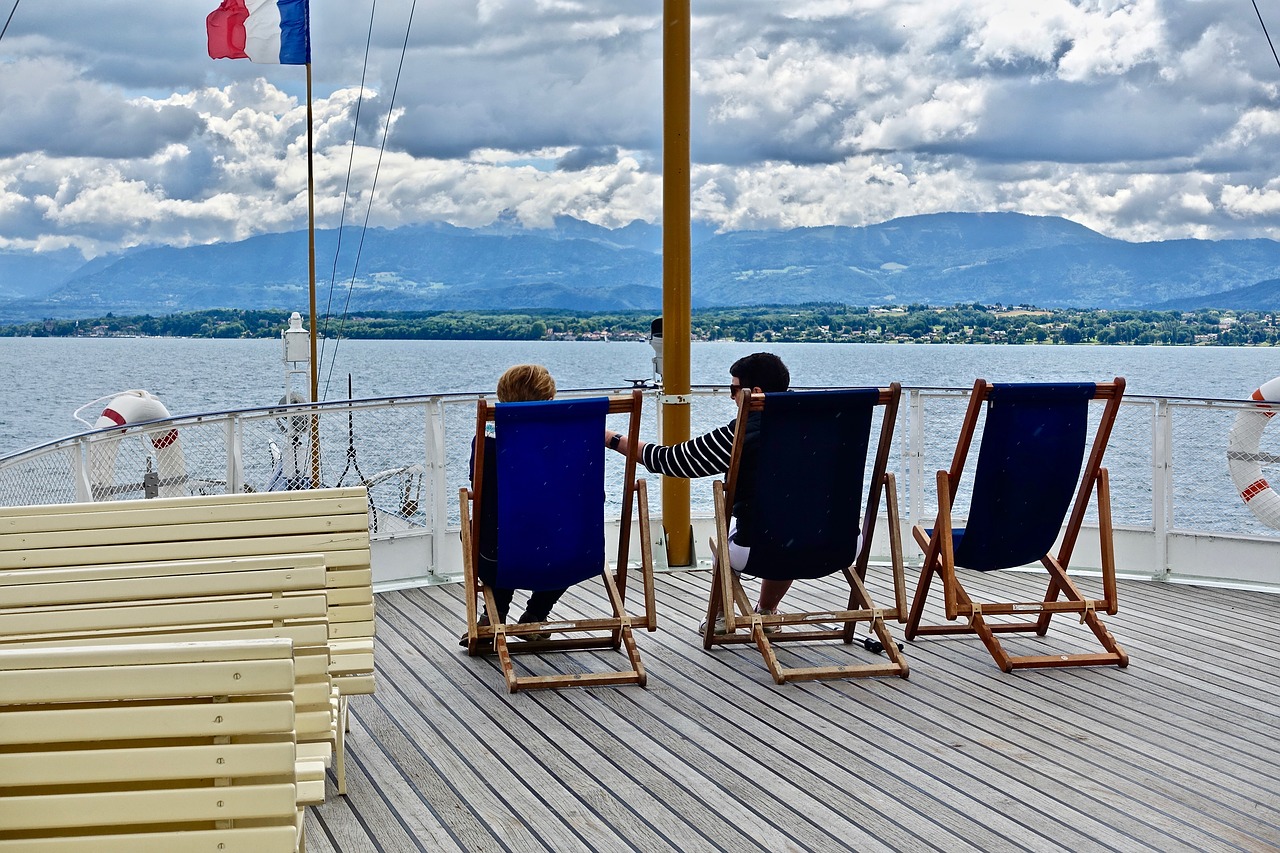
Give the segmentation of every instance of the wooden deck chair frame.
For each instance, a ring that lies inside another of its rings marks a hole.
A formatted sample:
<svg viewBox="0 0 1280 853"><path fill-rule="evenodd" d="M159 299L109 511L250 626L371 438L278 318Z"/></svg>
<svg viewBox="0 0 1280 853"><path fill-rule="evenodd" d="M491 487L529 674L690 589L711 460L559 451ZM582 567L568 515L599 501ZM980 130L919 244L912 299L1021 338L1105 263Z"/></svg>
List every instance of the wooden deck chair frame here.
<svg viewBox="0 0 1280 853"><path fill-rule="evenodd" d="M914 527L913 536L925 554L905 633L909 641L920 635L951 634L977 634L1003 672L1015 669L1111 665L1127 667L1128 656L1099 618L1098 610L1114 616L1118 608L1108 470L1101 465L1123 394L1125 381L1119 376L1111 382L1097 384L1092 400L1105 404L1083 467L1076 494L1062 531L1057 556L1047 553L1039 559L1050 576L1043 600L1023 602L975 602L964 588L956 571L953 538L953 510L966 458L985 404L994 384L978 378L973 388L950 469L937 471L938 512L931 536L921 524ZM1045 637L1053 614L1074 613L1092 632L1105 650L1100 653L1033 655L1009 655L995 634L1030 631ZM1068 575L1069 565L1091 497L1097 496L1103 599L1087 599ZM947 620L966 620L964 625L921 625L926 600L934 577L940 580ZM1016 617L1019 621L991 621L991 617Z"/></svg>
<svg viewBox="0 0 1280 853"><path fill-rule="evenodd" d="M473 489L460 488L461 527L467 624L467 650L470 655L496 654L510 693L531 689L630 684L646 685L647 678L632 631L639 626L653 632L657 627L656 606L646 481L636 478L636 453L630 451L625 462L617 558L612 572L604 559L600 576L613 612L611 617L520 623L479 624L480 606L495 617L498 611L491 591L476 573L480 557L480 510L483 499L484 440L486 425L494 420L497 403L481 399L477 406ZM512 654L604 649L623 650L630 666L615 671L533 676L518 676L512 660ZM628 614L626 604L633 514L639 530L640 566L645 611L639 619ZM643 396L639 390L608 397L608 413L628 415L628 448L638 447ZM525 639L517 647L509 642L512 636ZM553 636L547 638L529 639L538 634ZM555 638L568 633L578 635Z"/></svg>
<svg viewBox="0 0 1280 853"><path fill-rule="evenodd" d="M755 613L737 574L730 569L727 532L743 453L748 415L767 407L767 394L740 393L739 410L730 467L725 479L713 484L716 536L712 544L715 564L703 638L704 647L755 642L775 682L896 675L907 679L910 669L885 620L905 621L906 597L895 475L887 469L901 394L900 384L895 382L880 391L876 407L884 407L870 481L867 485L861 544L854 563L841 571L850 588L846 609L765 615ZM855 627L859 621L867 621L889 662L869 664L791 667L781 665L773 647L780 643L838 640L847 645L853 643ZM894 607L882 608L874 602L864 583L882 494L886 504L895 595ZM721 601L732 601L735 606L724 609L726 634L715 634L714 624L721 611ZM859 470L848 474L862 479L865 471ZM749 629L738 634L739 626Z"/></svg>

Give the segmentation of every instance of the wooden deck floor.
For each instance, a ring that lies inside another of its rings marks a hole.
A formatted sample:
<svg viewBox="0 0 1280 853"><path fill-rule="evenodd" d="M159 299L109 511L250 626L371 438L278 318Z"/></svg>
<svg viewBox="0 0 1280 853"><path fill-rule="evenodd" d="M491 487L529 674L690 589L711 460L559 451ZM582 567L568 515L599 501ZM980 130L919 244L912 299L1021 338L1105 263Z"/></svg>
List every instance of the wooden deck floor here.
<svg viewBox="0 0 1280 853"><path fill-rule="evenodd" d="M507 694L494 659L467 657L456 641L465 624L458 585L381 594L378 599L378 692L353 699L346 798L334 795L308 815L308 851L567 851L1114 850L1191 851L1280 850L1280 595L1122 581L1120 614L1105 621L1131 656L1130 667L1000 673L976 638L927 638L906 645L912 677L774 685L753 645L704 652L695 631L706 594L706 571L659 575L660 631L638 635L649 686ZM1092 648L1071 618L1059 618L1046 638L1009 638L1010 648ZM997 573L965 579L977 598L996 584L1031 599L1043 590L1036 575ZM869 656L861 647L791 647L781 654L794 663L837 655ZM566 616L586 608L596 597L591 588L569 592L558 611ZM536 671L565 660L562 656L520 656ZM818 603L821 588L796 588L790 600Z"/></svg>

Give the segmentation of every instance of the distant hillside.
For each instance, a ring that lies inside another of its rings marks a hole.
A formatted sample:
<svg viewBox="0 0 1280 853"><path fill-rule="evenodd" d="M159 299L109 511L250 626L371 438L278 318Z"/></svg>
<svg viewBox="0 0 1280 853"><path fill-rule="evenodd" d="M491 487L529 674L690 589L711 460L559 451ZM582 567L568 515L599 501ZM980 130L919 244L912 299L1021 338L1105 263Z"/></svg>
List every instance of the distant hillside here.
<svg viewBox="0 0 1280 853"><path fill-rule="evenodd" d="M1227 309L1241 311L1280 311L1280 279L1269 279L1250 286L1194 297L1170 300L1162 305L1163 309L1189 311L1204 308Z"/></svg>
<svg viewBox="0 0 1280 853"><path fill-rule="evenodd" d="M0 305L7 301L23 299L37 299L55 291L73 274L85 265L84 259L77 251L69 250L41 253L0 250Z"/></svg>
<svg viewBox="0 0 1280 853"><path fill-rule="evenodd" d="M1180 304L1246 308L1263 306L1216 303L1215 298L1271 299L1264 284L1280 274L1280 243L1268 240L1131 243L1108 238L1065 219L1007 213L949 214L906 217L862 228L834 227L715 234L703 225L695 228L691 296L696 307L832 302L851 305L992 303L1087 308L1144 308ZM530 231L508 217L476 230L437 224L371 230L362 238L355 229L321 231L317 236L318 294L327 303L336 256L333 301L353 311L402 311L496 309L659 310L661 303L661 230L643 222L612 230L562 217L549 229ZM236 243L143 249L66 270L66 258L0 253L0 322L97 316L105 314L160 314L216 308L296 310L307 305L306 233L261 235ZM360 264L353 281L352 269L358 249Z"/></svg>

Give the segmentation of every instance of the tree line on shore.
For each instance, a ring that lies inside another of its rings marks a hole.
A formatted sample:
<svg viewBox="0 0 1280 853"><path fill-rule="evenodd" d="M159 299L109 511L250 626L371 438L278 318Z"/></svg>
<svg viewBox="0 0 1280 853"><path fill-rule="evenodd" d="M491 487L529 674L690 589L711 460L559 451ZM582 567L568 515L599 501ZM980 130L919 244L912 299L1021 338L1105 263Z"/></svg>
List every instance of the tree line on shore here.
<svg viewBox="0 0 1280 853"><path fill-rule="evenodd" d="M690 323L695 341L792 342L1195 345L1268 346L1280 344L1280 315L1262 311L1221 311L1207 308L1192 311L1045 309L1029 306L959 304L948 307L918 305L865 307L823 303L819 304L696 309ZM654 312L497 311L366 312L345 317L322 317L319 324L322 335L352 339L511 340L567 339L586 340L637 340L647 337ZM0 326L0 336L114 337L147 336L227 338L276 338L287 325L289 311L218 309L159 316L105 316L91 319L51 320Z"/></svg>

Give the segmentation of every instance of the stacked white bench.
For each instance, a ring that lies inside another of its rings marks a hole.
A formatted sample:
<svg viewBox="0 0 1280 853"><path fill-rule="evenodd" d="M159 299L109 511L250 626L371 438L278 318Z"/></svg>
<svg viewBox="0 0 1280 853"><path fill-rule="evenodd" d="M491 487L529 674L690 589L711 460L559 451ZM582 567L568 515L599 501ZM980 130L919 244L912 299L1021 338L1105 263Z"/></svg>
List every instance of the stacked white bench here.
<svg viewBox="0 0 1280 853"><path fill-rule="evenodd" d="M151 607L165 607L161 600L175 598L173 582L161 593L158 578L191 575L176 564L204 561L205 567L193 573L221 574L225 595L237 586L236 574L265 568L250 558L266 558L277 569L315 570L317 555L323 563L325 610L319 618L303 601L304 589L277 590L273 595L282 600L279 620L263 617L260 630L282 636L307 627L304 638L292 633L303 668L320 617L330 659L328 673L336 690L335 767L339 793L345 793L345 739L348 697L374 691L372 574L369 562L368 501L364 487L352 488L167 498L147 500L0 508L0 589L53 581L61 584L121 580L118 589L151 599ZM166 611L151 614L151 627L115 625L84 629L80 643L107 636L102 631L143 634L178 616L177 601ZM88 600L74 605L75 590L55 604L27 605L15 600L13 607L35 606L63 613L92 606ZM8 629L0 621L0 640L26 625L15 621ZM309 700L303 707L303 723L320 710ZM225 630L216 619L199 630ZM85 574L48 574L63 569L89 572ZM116 603L98 610L122 606L126 599L108 598ZM256 587L244 595L265 595ZM93 574L100 567L108 576Z"/></svg>
<svg viewBox="0 0 1280 853"><path fill-rule="evenodd" d="M305 850L295 775L292 643L283 640L266 640L0 649L0 853L168 853L180 850L215 850L231 853L267 853Z"/></svg>
<svg viewBox="0 0 1280 853"><path fill-rule="evenodd" d="M324 560L319 554L214 560L195 560L0 571L0 649L71 647L103 644L147 644L219 639L286 639L292 644L300 790L305 805L324 801L324 771L334 753L339 731L338 699L331 679Z"/></svg>

